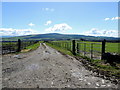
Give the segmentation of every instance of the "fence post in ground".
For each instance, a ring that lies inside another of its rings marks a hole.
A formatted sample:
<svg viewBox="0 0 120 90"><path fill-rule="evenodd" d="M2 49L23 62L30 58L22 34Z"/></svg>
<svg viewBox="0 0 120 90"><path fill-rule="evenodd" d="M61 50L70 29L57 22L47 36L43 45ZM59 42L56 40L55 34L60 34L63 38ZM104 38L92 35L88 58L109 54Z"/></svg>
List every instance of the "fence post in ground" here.
<svg viewBox="0 0 120 90"><path fill-rule="evenodd" d="M91 43L91 60L93 57L93 43Z"/></svg>
<svg viewBox="0 0 120 90"><path fill-rule="evenodd" d="M69 43L69 49L71 52L71 43Z"/></svg>
<svg viewBox="0 0 120 90"><path fill-rule="evenodd" d="M84 43L84 57L86 54L86 43Z"/></svg>
<svg viewBox="0 0 120 90"><path fill-rule="evenodd" d="M105 38L102 42L102 52L101 59L104 59L103 55L105 54L105 45L106 41Z"/></svg>
<svg viewBox="0 0 120 90"><path fill-rule="evenodd" d="M18 39L18 48L17 52L20 52L21 50L21 41L22 40Z"/></svg>
<svg viewBox="0 0 120 90"><path fill-rule="evenodd" d="M77 52L79 55L79 43L77 43Z"/></svg>
<svg viewBox="0 0 120 90"><path fill-rule="evenodd" d="M75 46L76 48L75 44L75 40L72 40L72 51L73 55L76 55L76 49Z"/></svg>

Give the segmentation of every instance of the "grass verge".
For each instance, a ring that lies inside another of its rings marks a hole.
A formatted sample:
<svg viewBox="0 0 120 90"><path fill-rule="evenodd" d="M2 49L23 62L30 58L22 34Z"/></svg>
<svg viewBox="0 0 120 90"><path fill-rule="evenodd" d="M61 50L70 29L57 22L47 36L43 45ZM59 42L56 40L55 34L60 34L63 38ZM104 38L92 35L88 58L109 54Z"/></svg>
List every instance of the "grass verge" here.
<svg viewBox="0 0 120 90"><path fill-rule="evenodd" d="M26 49L21 50L21 53L23 53L35 50L39 47L41 42L37 42L39 43L36 43L27 47L26 48Z"/></svg>
<svg viewBox="0 0 120 90"><path fill-rule="evenodd" d="M57 47L59 46L51 45L50 43L46 43L47 45L59 51L64 54L74 56L71 51L67 50L68 49Z"/></svg>
<svg viewBox="0 0 120 90"><path fill-rule="evenodd" d="M81 58L82 58L81 62L83 63L85 67L86 67L90 70L97 72L98 75L102 75L106 76L106 78L112 81L112 79L115 83L119 83L117 82L120 81L120 68L116 67L117 66L112 66L108 63L104 63L106 62L103 60L96 59L95 61L95 59L91 59L87 57L78 55L77 53L77 55L73 55L72 52L64 48L59 47L54 45L49 44L51 43L46 43L47 45L63 53L64 54L76 57ZM120 64L115 64L118 65Z"/></svg>

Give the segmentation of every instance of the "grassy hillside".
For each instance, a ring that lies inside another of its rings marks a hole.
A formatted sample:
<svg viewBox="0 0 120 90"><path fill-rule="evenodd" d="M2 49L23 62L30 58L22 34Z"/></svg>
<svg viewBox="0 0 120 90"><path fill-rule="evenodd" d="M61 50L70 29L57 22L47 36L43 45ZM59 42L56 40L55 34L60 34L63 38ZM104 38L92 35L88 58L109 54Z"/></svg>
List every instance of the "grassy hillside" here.
<svg viewBox="0 0 120 90"><path fill-rule="evenodd" d="M1 40L6 41L17 41L18 39L25 40L66 40L77 39L92 40L104 40L102 39L111 40L118 40L118 38L108 37L98 37L90 36L80 35L66 34L51 33L47 33L49 34L40 34L32 35L20 36L14 37L4 38Z"/></svg>

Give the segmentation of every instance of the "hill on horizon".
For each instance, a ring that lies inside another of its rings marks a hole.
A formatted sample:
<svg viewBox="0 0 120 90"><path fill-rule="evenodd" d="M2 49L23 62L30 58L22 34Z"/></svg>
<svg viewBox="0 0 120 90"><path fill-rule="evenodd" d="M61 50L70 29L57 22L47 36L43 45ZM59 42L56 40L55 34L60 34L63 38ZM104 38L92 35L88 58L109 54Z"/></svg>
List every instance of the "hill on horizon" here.
<svg viewBox="0 0 120 90"><path fill-rule="evenodd" d="M28 35L22 36L8 37L2 37L2 41L17 41L18 39L25 40L68 40L77 39L78 40L80 39L89 40L87 41L92 40L105 40L103 39L110 40L119 40L119 38L111 37L107 37L99 36L95 37L97 36L87 36L83 35L71 34L67 34L53 33L45 33L47 34L42 34Z"/></svg>

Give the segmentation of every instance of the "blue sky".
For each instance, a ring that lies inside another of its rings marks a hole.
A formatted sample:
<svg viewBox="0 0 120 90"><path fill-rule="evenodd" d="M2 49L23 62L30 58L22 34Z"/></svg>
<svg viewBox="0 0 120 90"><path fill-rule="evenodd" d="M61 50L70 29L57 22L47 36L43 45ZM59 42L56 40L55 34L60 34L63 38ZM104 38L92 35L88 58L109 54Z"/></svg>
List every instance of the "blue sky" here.
<svg viewBox="0 0 120 90"><path fill-rule="evenodd" d="M4 34L2 35L6 35L6 34L15 36L18 35L22 35L42 33L57 33L76 34L80 34L98 36L111 36L115 37L117 36L118 24L118 19L120 19L118 16L118 3L116 2L3 2L2 5L2 27L0 33Z"/></svg>

